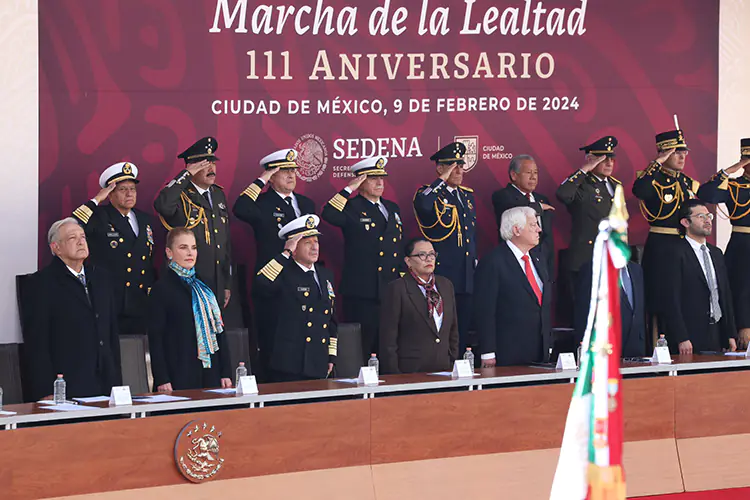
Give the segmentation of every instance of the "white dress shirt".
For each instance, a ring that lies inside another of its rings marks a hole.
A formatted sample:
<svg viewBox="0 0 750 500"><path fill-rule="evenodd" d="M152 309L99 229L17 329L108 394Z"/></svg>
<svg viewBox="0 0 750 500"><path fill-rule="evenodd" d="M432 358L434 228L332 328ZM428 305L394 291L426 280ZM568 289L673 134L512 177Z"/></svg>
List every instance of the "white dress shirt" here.
<svg viewBox="0 0 750 500"><path fill-rule="evenodd" d="M526 272L525 262L522 259L525 254L528 258L535 279L540 290L543 292L543 284L536 269L533 258L528 253L524 254L518 247L509 240L507 240L506 243L512 252L525 276ZM481 360L495 359L496 357L495 352L481 354Z"/></svg>
<svg viewBox="0 0 750 500"><path fill-rule="evenodd" d="M79 274L84 276L84 281L86 281L85 276L85 271L84 266L81 267L81 271L80 272L76 272L75 270L70 267L66 265L67 269L71 272L72 275L78 279Z"/></svg>
<svg viewBox="0 0 750 500"><path fill-rule="evenodd" d="M299 262L295 260L295 263L306 273L310 271L314 271L314 279L318 287L322 294L322 288L320 287L320 283L318 278L318 274L315 268L314 264L309 268L305 266Z"/></svg>
<svg viewBox="0 0 750 500"><path fill-rule="evenodd" d="M714 283L716 292L718 295L718 282L715 271L715 265L708 249L708 256L711 263L711 269L706 269L701 248L705 243L700 243L693 239L687 234L685 238L689 243L697 258L706 279L706 283ZM713 307L711 307L711 316L714 317ZM708 276L710 272L712 276Z"/></svg>
<svg viewBox="0 0 750 500"><path fill-rule="evenodd" d="M389 219L389 213L387 209L383 203L381 198L379 198L374 202L372 202L372 201L368 199L371 203L376 204L377 202L379 210L386 220L387 222ZM351 189L347 186L343 189L348 193L349 197L352 193Z"/></svg>
<svg viewBox="0 0 750 500"><path fill-rule="evenodd" d="M128 221L136 237L140 236L139 235L139 227L136 215L131 209L127 215ZM99 205L96 199L90 199L97 207Z"/></svg>
<svg viewBox="0 0 750 500"><path fill-rule="evenodd" d="M294 193L293 192L288 195L291 200L291 205L296 217L300 217L302 214L298 202ZM280 197L285 204L287 196L282 194L277 191L273 190Z"/></svg>
<svg viewBox="0 0 750 500"><path fill-rule="evenodd" d="M433 319L438 331L441 329L443 321L444 313L438 313L437 308L433 309ZM426 288L423 286L421 278L418 278L417 281L418 286L423 295L426 299ZM433 289L437 292L438 290L436 284L435 284Z"/></svg>
<svg viewBox="0 0 750 500"><path fill-rule="evenodd" d="M209 202L212 208L213 208L213 200L209 189L204 189L198 186L194 183L191 180L191 183L202 197L204 193L208 192L208 196Z"/></svg>
<svg viewBox="0 0 750 500"><path fill-rule="evenodd" d="M464 203L460 194L460 189L449 186L446 185L446 189L451 193L456 192L456 196L462 206L464 205Z"/></svg>
<svg viewBox="0 0 750 500"><path fill-rule="evenodd" d="M612 181L608 179L603 179L592 173L591 175L598 181L604 183L610 195L610 196L614 196L614 189L612 185Z"/></svg>

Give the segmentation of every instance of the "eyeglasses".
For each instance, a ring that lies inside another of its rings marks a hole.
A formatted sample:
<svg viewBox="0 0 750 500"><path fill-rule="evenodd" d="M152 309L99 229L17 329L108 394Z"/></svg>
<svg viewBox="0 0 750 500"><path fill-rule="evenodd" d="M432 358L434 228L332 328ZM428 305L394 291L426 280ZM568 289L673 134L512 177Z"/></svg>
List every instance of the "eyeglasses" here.
<svg viewBox="0 0 750 500"><path fill-rule="evenodd" d="M409 257L417 257L422 261L432 260L437 259L439 253L435 251L427 253L423 252L422 252L415 254L409 255Z"/></svg>
<svg viewBox="0 0 750 500"><path fill-rule="evenodd" d="M696 217L704 221L708 220L709 221L713 221L714 219L714 214L709 213L705 214L701 213L702 214L694 214L688 217L688 219L693 218L691 217Z"/></svg>

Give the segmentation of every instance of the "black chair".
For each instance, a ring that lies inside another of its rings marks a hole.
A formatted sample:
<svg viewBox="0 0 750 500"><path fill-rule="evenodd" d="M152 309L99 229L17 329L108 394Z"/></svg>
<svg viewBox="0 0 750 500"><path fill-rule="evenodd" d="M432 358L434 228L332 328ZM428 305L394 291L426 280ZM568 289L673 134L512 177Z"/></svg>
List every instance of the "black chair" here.
<svg viewBox="0 0 750 500"><path fill-rule="evenodd" d="M16 275L16 290L20 321L22 334L25 339L28 336L31 320L34 314L33 307L33 299L35 291L35 282L37 277L37 273ZM30 402L22 395L31 394L27 381L31 379L30 372L29 354L23 343L18 346L18 366L21 388L21 400L25 402Z"/></svg>
<svg viewBox="0 0 750 500"><path fill-rule="evenodd" d="M361 325L358 323L340 323L338 326L338 342L336 366L336 376L342 378L353 378L358 376L362 363L362 346Z"/></svg>
<svg viewBox="0 0 750 500"><path fill-rule="evenodd" d="M254 374L251 368L251 361L249 353L249 348L248 329L244 328L231 328L226 330L223 334L227 335L227 343L229 348L232 371L233 374L240 362L244 362L249 374Z"/></svg>
<svg viewBox="0 0 750 500"><path fill-rule="evenodd" d="M150 384L147 365L148 339L147 335L120 335L121 368L123 384L130 387L131 394L142 394L150 392Z"/></svg>

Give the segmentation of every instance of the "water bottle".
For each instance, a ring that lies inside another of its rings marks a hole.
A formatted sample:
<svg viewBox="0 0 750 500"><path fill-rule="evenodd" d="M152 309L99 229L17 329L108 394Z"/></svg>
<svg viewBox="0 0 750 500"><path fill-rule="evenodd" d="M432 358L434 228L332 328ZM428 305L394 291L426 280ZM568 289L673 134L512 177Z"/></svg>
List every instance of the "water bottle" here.
<svg viewBox="0 0 750 500"><path fill-rule="evenodd" d="M475 357L472 351L472 347L467 347L463 357L464 360L468 360L470 365L472 369L473 370L475 366Z"/></svg>
<svg viewBox="0 0 750 500"><path fill-rule="evenodd" d="M239 362L239 365L236 370L236 378L235 387L239 387L240 378L248 375L248 372L244 362Z"/></svg>
<svg viewBox="0 0 750 500"><path fill-rule="evenodd" d="M66 402L66 383L64 379L62 374L58 374L53 387L53 398L55 404L62 404Z"/></svg>
<svg viewBox="0 0 750 500"><path fill-rule="evenodd" d="M577 361L578 367L580 370L582 360L583 348L583 342L581 342L577 349Z"/></svg>
<svg viewBox="0 0 750 500"><path fill-rule="evenodd" d="M665 334L660 334L659 338L656 345L658 347L667 347L668 345L667 341L665 337Z"/></svg>
<svg viewBox="0 0 750 500"><path fill-rule="evenodd" d="M379 376L379 361L376 355L376 353L371 353L371 357L368 361L368 366L375 367L376 374Z"/></svg>

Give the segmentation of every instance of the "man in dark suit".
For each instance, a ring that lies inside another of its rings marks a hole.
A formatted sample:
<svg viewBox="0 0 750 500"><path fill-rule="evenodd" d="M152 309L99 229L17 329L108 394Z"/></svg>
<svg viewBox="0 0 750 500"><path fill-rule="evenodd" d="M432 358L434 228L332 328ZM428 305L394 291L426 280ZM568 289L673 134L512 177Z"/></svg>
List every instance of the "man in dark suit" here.
<svg viewBox="0 0 750 500"><path fill-rule="evenodd" d="M335 297L332 272L317 264L319 255L318 230L319 218L314 215L304 215L285 225L279 232L278 237L285 240L284 250L260 269L255 281L256 290L261 296L277 303L278 318L276 324L271 362L275 382L326 378L332 371L337 353L337 327L334 317L334 305Z"/></svg>
<svg viewBox="0 0 750 500"><path fill-rule="evenodd" d="M24 344L29 363L30 393L26 398L33 401L52 395L56 374L63 374L66 381L68 398L109 395L111 388L122 384L116 305L113 284L108 273L94 265L83 265L89 254L85 233L73 217L54 222L48 233L48 242L54 257L52 262L38 273L34 283L33 314Z"/></svg>
<svg viewBox="0 0 750 500"><path fill-rule="evenodd" d="M504 212L501 219L500 232L504 241L480 261L476 274L476 287L483 292L475 295L475 320L479 337L482 367L518 365L534 362L547 362L551 346L551 298L550 281L544 261L530 254L530 250L539 244L540 229L537 220L537 213L532 207L514 207Z"/></svg>
<svg viewBox="0 0 750 500"><path fill-rule="evenodd" d="M594 243L599 230L599 223L608 216L613 203L615 190L620 181L611 176L615 165L615 148L619 142L612 136L607 136L579 149L586 155L584 164L565 180L558 188L556 194L558 200L565 204L571 217L571 234L568 248L561 258L558 280L558 317L564 315L573 309L578 311L578 304L573 300L579 295L574 293L579 280L578 276L582 269L590 266Z"/></svg>
<svg viewBox="0 0 750 500"><path fill-rule="evenodd" d="M322 219L342 230L344 237L344 261L340 291L343 298L344 321L361 324L362 336L363 362L369 359L371 353L378 352L378 337L381 295L387 284L398 278L401 267L401 244L403 228L398 204L381 197L384 191L387 159L383 157L370 157L352 165L352 172L356 177L326 204L322 212ZM348 197L356 190L360 192L353 199Z"/></svg>
<svg viewBox="0 0 750 500"><path fill-rule="evenodd" d="M646 326L643 272L640 265L632 261L620 270L620 301L622 344L622 357L641 357L646 355ZM590 305L592 284L592 267L590 263L582 267L579 272L576 285L575 314L575 324L576 346L582 342L587 324Z"/></svg>
<svg viewBox="0 0 750 500"><path fill-rule="evenodd" d="M117 302L120 307L118 321L120 335L146 334L146 303L149 292L155 280L155 275L152 257L154 242L150 215L135 208L136 203L138 167L128 162L121 162L108 167L101 175L99 181L101 190L95 197L77 208L72 214L84 228L90 250L89 262L108 271L117 286ZM109 204L102 205L105 199L109 199Z"/></svg>
<svg viewBox="0 0 750 500"><path fill-rule="evenodd" d="M201 280L213 290L221 307L226 307L230 299L231 261L231 244L227 200L222 188L215 184L218 142L212 137L205 137L194 144L177 157L185 160L186 167L160 191L154 203L155 210L160 214L161 222L167 230L177 227L185 227L192 230L196 237L199 256L196 266L196 272Z"/></svg>
<svg viewBox="0 0 750 500"><path fill-rule="evenodd" d="M476 210L473 190L462 185L464 173L466 146L460 142L454 142L444 147L430 157L431 161L435 162L438 178L431 184L420 187L415 195L413 202L417 222L422 235L431 242L438 253L435 273L450 279L454 287L456 297L461 353L465 348L472 317L472 295L475 289L474 278L477 261L476 218Z"/></svg>
<svg viewBox="0 0 750 500"><path fill-rule="evenodd" d="M437 255L431 243L423 238L415 238L406 245L404 258L408 271L403 277L388 284L384 294L380 326L380 356L382 373L404 373L450 371L459 354L459 339L455 300L452 283L447 278L433 274Z"/></svg>
<svg viewBox="0 0 750 500"><path fill-rule="evenodd" d="M278 238L278 231L288 223L303 215L316 213L314 200L295 192L297 177L296 151L292 149L283 149L270 154L260 160L260 166L264 169L264 173L244 190L234 204L233 211L237 218L251 225L254 231L256 248L255 273L283 250L284 242ZM264 377L268 373L271 354L273 350L273 334L277 315L275 311L277 304L273 301L266 300L253 289L252 297L258 342L259 359ZM264 193L263 188L267 185L271 186Z"/></svg>
<svg viewBox="0 0 750 500"><path fill-rule="evenodd" d="M702 201L693 199L684 202L680 209L680 223L684 237L675 247L675 253L667 264L666 275L669 281L664 287L666 294L664 301L664 317L666 325L666 336L672 353L691 354L706 351L736 350L737 331L735 325L732 298L723 253L705 240L712 232L713 216Z"/></svg>
<svg viewBox="0 0 750 500"><path fill-rule="evenodd" d="M538 218L537 222L541 229L540 243L532 250L532 254L543 260L552 280L554 276L554 263L555 259L552 223L554 208L547 197L535 191L538 183L538 168L534 158L528 155L518 155L511 159L508 170L510 181L505 188L495 191L492 196L492 200L498 229L500 228L502 214L510 208L520 206L528 206L535 210ZM503 241L500 235L499 242Z"/></svg>

